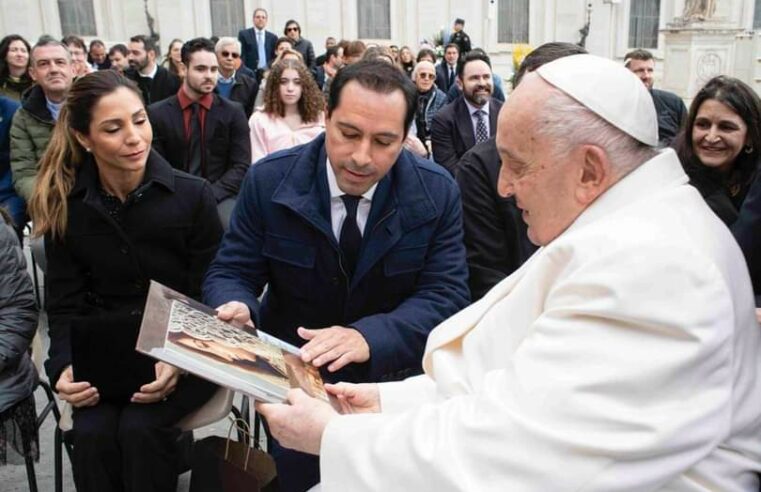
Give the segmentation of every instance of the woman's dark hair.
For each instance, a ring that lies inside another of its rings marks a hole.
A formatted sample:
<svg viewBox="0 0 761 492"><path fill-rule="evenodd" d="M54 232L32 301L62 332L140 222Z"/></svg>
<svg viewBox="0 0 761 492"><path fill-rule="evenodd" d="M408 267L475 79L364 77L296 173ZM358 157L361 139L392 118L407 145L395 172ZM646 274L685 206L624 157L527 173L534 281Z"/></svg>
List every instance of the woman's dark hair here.
<svg viewBox="0 0 761 492"><path fill-rule="evenodd" d="M395 66L379 60L368 60L355 63L340 70L331 82L327 109L329 117L339 105L341 93L345 85L352 81L356 81L364 88L380 94L390 94L398 89L403 93L406 104L406 111L404 123L404 133L405 137L415 114L417 97L417 89L414 83L406 75Z"/></svg>
<svg viewBox="0 0 761 492"><path fill-rule="evenodd" d="M303 123L317 122L323 110L324 104L322 93L309 70L301 61L286 59L272 65L264 91L264 110L267 114L285 117L285 106L280 96L280 79L286 69L295 70L299 75L302 92L298 104L298 110Z"/></svg>
<svg viewBox="0 0 761 492"><path fill-rule="evenodd" d="M40 161L35 190L29 204L29 210L34 222L34 235L38 236L50 232L54 238L63 238L67 224L67 197L74 183L77 170L85 160L86 152L76 138L76 133L88 135L94 109L102 98L123 87L129 89L142 100L142 93L134 82L113 70L101 70L82 76L75 81L68 93L47 148Z"/></svg>
<svg viewBox="0 0 761 492"><path fill-rule="evenodd" d="M293 19L289 19L285 24L283 34L287 35L289 26L294 25L297 27L299 34L301 34L301 29L300 25L297 21Z"/></svg>
<svg viewBox="0 0 761 492"><path fill-rule="evenodd" d="M418 63L422 60L421 59L427 56L431 58L433 63L435 64L437 59L436 53L432 50L428 48L421 48L417 55L416 60L417 64Z"/></svg>
<svg viewBox="0 0 761 492"><path fill-rule="evenodd" d="M711 182L716 185L723 183L730 187L737 187L742 193L746 192L755 174L761 152L761 101L752 88L736 78L720 75L708 81L704 87L698 92L692 102L686 119L673 145L687 173L693 181ZM748 146L738 154L729 176L724 176L719 172L702 164L693 149L692 130L700 107L706 100L715 100L725 105L740 117L747 127Z"/></svg>
<svg viewBox="0 0 761 492"><path fill-rule="evenodd" d="M15 41L20 41L24 44L31 59L31 45L21 36L16 34L12 34L4 37L0 42L0 81L6 80L11 73L6 60L11 44ZM32 82L31 78L26 71L22 74L21 79L30 83Z"/></svg>

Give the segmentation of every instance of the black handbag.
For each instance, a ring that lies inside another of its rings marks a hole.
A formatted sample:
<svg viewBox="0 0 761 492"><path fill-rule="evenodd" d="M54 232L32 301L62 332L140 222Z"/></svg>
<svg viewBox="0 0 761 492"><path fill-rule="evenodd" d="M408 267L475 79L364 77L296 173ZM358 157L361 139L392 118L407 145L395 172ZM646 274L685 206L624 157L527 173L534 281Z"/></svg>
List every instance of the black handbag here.
<svg viewBox="0 0 761 492"><path fill-rule="evenodd" d="M190 492L264 492L275 489L277 485L275 463L271 456L259 448L258 439L253 439L248 423L242 419L235 419L230 426L227 438L219 436L210 436L196 442L193 451L190 484ZM241 441L231 440L232 429L236 429L246 437ZM260 424L257 417L254 425Z"/></svg>

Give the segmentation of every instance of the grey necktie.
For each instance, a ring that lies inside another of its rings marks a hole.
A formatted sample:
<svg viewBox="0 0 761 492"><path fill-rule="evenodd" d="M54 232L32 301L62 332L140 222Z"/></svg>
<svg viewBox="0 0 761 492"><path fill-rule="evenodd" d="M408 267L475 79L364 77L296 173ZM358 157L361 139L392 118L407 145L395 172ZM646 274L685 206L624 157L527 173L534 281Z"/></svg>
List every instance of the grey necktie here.
<svg viewBox="0 0 761 492"><path fill-rule="evenodd" d="M480 143L488 140L489 136L486 126L484 117L486 113L482 110L478 110L475 112L476 118L476 143Z"/></svg>

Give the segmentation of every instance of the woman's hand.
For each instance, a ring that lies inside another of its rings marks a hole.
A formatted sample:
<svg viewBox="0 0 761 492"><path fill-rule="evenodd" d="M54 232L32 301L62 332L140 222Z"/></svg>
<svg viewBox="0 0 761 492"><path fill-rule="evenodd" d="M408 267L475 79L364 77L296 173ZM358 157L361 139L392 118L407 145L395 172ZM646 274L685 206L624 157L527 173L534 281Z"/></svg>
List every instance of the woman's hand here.
<svg viewBox="0 0 761 492"><path fill-rule="evenodd" d="M99 395L97 389L87 382L74 382L72 366L70 364L60 375L56 383L55 388L60 398L69 403L75 408L94 406L99 402Z"/></svg>
<svg viewBox="0 0 761 492"><path fill-rule="evenodd" d="M180 369L163 362L157 362L155 366L156 380L141 387L139 392L135 393L131 400L134 403L153 403L164 400L175 390L180 374Z"/></svg>
<svg viewBox="0 0 761 492"><path fill-rule="evenodd" d="M411 152L423 158L427 158L428 154L428 150L424 144L415 136L409 135L404 142L404 147Z"/></svg>
<svg viewBox="0 0 761 492"><path fill-rule="evenodd" d="M325 384L326 391L336 397L340 405L342 414L363 413L379 413L381 409L379 392L377 384L369 383L359 384L339 383L337 384Z"/></svg>

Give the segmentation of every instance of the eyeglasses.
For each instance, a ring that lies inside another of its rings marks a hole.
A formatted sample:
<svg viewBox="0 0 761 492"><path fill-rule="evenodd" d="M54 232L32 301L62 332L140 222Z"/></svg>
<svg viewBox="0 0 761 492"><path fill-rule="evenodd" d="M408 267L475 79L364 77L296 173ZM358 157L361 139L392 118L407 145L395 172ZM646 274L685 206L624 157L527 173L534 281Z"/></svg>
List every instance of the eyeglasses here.
<svg viewBox="0 0 761 492"><path fill-rule="evenodd" d="M435 79L435 74L425 73L418 73L417 76L418 77L422 79Z"/></svg>
<svg viewBox="0 0 761 492"><path fill-rule="evenodd" d="M298 27L287 27L286 30L286 32L298 31L301 29Z"/></svg>
<svg viewBox="0 0 761 492"><path fill-rule="evenodd" d="M235 52L222 51L221 50L220 55L224 58L232 57L234 59L238 59L240 56L240 54Z"/></svg>

